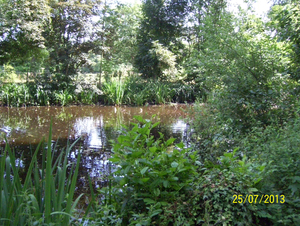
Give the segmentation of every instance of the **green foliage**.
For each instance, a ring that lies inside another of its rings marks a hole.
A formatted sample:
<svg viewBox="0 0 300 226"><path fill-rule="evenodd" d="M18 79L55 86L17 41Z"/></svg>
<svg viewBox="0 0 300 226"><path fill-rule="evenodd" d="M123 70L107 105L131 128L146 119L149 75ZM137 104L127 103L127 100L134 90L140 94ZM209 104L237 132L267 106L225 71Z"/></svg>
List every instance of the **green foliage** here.
<svg viewBox="0 0 300 226"><path fill-rule="evenodd" d="M289 123L280 124L283 122L273 120L272 124L264 127L258 126L254 127L247 133L242 133L235 127L222 120L221 113L209 105L195 107L194 117L192 126L195 137L194 144L199 153L198 159L201 166L205 166L203 174L196 190L200 192L203 191L207 197L211 197L206 200L206 204L200 204L202 200L201 196L198 198L192 199L198 202L200 206L197 212L200 212L206 209L205 215L202 219L206 222L214 223L219 222L229 223L234 225L239 224L247 224L239 217L244 215L250 225L266 224L279 225L299 225L299 219L298 215L299 211L299 163L298 159L299 151L297 147L299 146L299 117L294 114L286 114L284 120ZM228 205L228 199L235 194L241 194L244 198L254 190L250 188L256 188L255 194L260 196L264 194L277 196L285 195L285 203L261 204L247 205L247 203L239 206L237 210L235 204ZM225 150L235 150L231 153L220 154ZM238 153L233 147L240 147ZM295 103L294 110L299 109ZM198 206L194 202L192 206ZM242 156L241 161L239 156L238 155ZM260 171L264 168L264 172Z"/></svg>
<svg viewBox="0 0 300 226"><path fill-rule="evenodd" d="M183 24L188 11L188 1L167 1L163 0L153 1L147 0L142 4L143 18L140 31L138 35L138 50L135 61L135 65L145 78L157 78L163 75L164 66L159 64L159 59L161 62L167 62L160 57L169 55L168 60L168 65L172 62L175 55L173 55L176 51L182 45L179 39L183 32ZM156 48L161 48L156 50L152 43L157 40L162 46L156 46ZM153 51L157 51L161 51L159 55L153 58ZM161 54L163 50L164 54Z"/></svg>
<svg viewBox="0 0 300 226"><path fill-rule="evenodd" d="M0 74L0 83L7 82L17 82L15 81L19 78L18 77L15 71L14 67L9 64L4 64L3 67L3 69Z"/></svg>
<svg viewBox="0 0 300 226"><path fill-rule="evenodd" d="M146 88L149 83L136 76L134 77L130 77L127 81L127 87L124 94L125 96L124 101L125 99L125 103L130 105L143 106L147 101L148 103L148 93Z"/></svg>
<svg viewBox="0 0 300 226"><path fill-rule="evenodd" d="M66 88L65 90L61 91L54 92L55 100L56 100L56 104L59 104L63 106L67 105L72 102L72 96Z"/></svg>
<svg viewBox="0 0 300 226"><path fill-rule="evenodd" d="M35 105L38 106L44 106L54 102L53 100L54 98L55 92L52 92L46 88L32 83L22 84L18 84L14 83L16 84L6 84L1 87L0 100L2 105L11 106L18 106L16 107L25 106Z"/></svg>
<svg viewBox="0 0 300 226"><path fill-rule="evenodd" d="M193 214L197 220L197 224L212 225L218 224L227 225L257 225L255 215L256 208L255 204L243 203L233 203L234 199L234 195L242 195L245 199L246 195L257 194L256 184L263 178L264 165L256 165L258 164L245 157L241 158L237 155L242 153L236 151L239 149L235 149L232 153L228 152L219 158L219 164L213 164L209 162L205 163L205 168L202 168L204 174L194 183L195 195L192 199L191 204L193 207Z"/></svg>
<svg viewBox="0 0 300 226"><path fill-rule="evenodd" d="M118 80L110 81L106 83L103 84L102 89L102 90L104 94L104 100L106 104L113 104L120 105L123 103L124 93L126 85L126 84L123 80L119 79Z"/></svg>
<svg viewBox="0 0 300 226"><path fill-rule="evenodd" d="M188 195L191 183L196 172L193 163L196 157L195 153L191 152L181 143L174 146L173 143L175 139L172 138L163 142L163 133L157 139L151 134L151 130L159 124L144 120L140 117L136 116L138 123L134 123L132 129L125 127L117 141L113 142L113 155L109 160L118 167L114 173L112 185L102 190L105 195L102 207L98 211L99 224L111 224L118 222L123 225L147 225L151 224L164 225L177 222L176 214L169 216L171 209L176 209L178 204L173 203L178 201L178 197L184 201ZM107 216L107 211L116 215L112 218Z"/></svg>
<svg viewBox="0 0 300 226"><path fill-rule="evenodd" d="M36 84L32 82L24 84L4 84L0 89L0 100L2 105L11 106L28 106L32 105L41 106L46 106L52 104L65 106L71 104L93 104L102 103L110 105L120 105L125 104L129 105L142 106L146 104L164 104L174 102L178 102L180 103L193 101L202 94L198 89L182 82L180 83L163 82L155 80L149 80L147 81L138 77L131 77L116 79L103 83L101 90L95 86L95 78L88 81L77 79L66 89L60 90L53 90L51 84Z"/></svg>
<svg viewBox="0 0 300 226"><path fill-rule="evenodd" d="M199 153L199 161L203 163L208 160L215 163L217 162L217 157L221 156L225 150L231 149L234 142L231 136L231 131L226 122L220 120L219 113L211 105L207 104L201 104L197 101L194 106L194 107L189 110L191 127L194 133L193 133L191 138L193 141L194 148L197 149L204 150Z"/></svg>
<svg viewBox="0 0 300 226"><path fill-rule="evenodd" d="M158 80L148 79L150 80L145 80L138 77L128 77L123 80L113 80L109 82L104 83L102 89L103 93L102 97L105 104L114 104L118 105L123 104L142 106L146 104L164 104L172 102L178 102L182 103L186 101L189 102L195 101L196 97L200 95L197 91L187 84L181 83L162 82Z"/></svg>
<svg viewBox="0 0 300 226"><path fill-rule="evenodd" d="M122 65L133 65L134 57L136 55L137 47L137 34L139 30L140 22L142 16L140 4L134 4L128 5L122 4L118 4L114 7L109 5L104 5L100 18L98 22L102 29L98 31L98 33L101 43L101 55L99 61L100 61L97 65L99 73L114 73L115 69L119 68L121 64Z"/></svg>
<svg viewBox="0 0 300 226"><path fill-rule="evenodd" d="M163 79L167 79L171 80L175 78L178 72L177 73L176 62L176 56L169 50L157 41L153 41L155 42L152 42L153 48L149 50L149 52L152 58L157 61L157 71L154 71L155 74L156 72L156 76L161 78Z"/></svg>
<svg viewBox="0 0 300 226"><path fill-rule="evenodd" d="M274 29L276 29L278 38L281 41L285 41L291 44L290 46L291 52L290 54L292 61L288 68L289 72L296 81L299 81L300 75L299 64L300 66L300 59L299 55L300 51L300 21L299 23L300 15L300 7L298 1L286 1L286 3L275 5L269 13L269 17L271 18L271 24Z"/></svg>
<svg viewBox="0 0 300 226"><path fill-rule="evenodd" d="M45 106L50 105L51 91L46 89L39 85L30 84L30 92L34 97L33 99L35 100L34 104L38 106Z"/></svg>
<svg viewBox="0 0 300 226"><path fill-rule="evenodd" d="M1 65L8 62L21 60L23 61L31 57L44 48L45 41L43 35L45 22L49 19L50 13L50 9L47 0L33 0L29 1L25 0L16 1L12 0L5 0L0 2L0 19L1 23L0 30L0 63Z"/></svg>
<svg viewBox="0 0 300 226"><path fill-rule="evenodd" d="M7 144L0 158L0 219L1 225L39 225L43 224L52 225L70 225L74 219L73 215L77 204L81 196L80 196L73 202L74 195L78 172L80 159L80 155L78 153L76 165L67 163L68 154L75 143L68 147L65 153L63 150L56 160L52 153L53 150L51 141L52 135L52 124L50 126L49 136L46 149L42 140L32 156L32 160L27 170L26 177L22 184L19 174L20 170L20 165L16 164L17 160L13 152ZM42 157L43 161L40 167L37 161L37 156L42 149ZM68 166L73 169L67 174Z"/></svg>
<svg viewBox="0 0 300 226"><path fill-rule="evenodd" d="M262 21L256 17L243 15L239 18L234 18L230 13L224 13L220 19L216 22L214 17L207 15L205 19L205 25L202 29L202 33L205 38L200 55L197 50L192 54L191 65L193 68L196 61L198 68L193 75L192 79L201 83L208 94L211 95L210 102L221 114L222 120L243 132L255 125L268 125L276 117L280 118L284 110L283 106L284 102L288 101L292 90L296 85L285 71L287 66L290 62L288 55L288 46L283 42L279 42L266 32L261 31L268 29Z"/></svg>
<svg viewBox="0 0 300 226"><path fill-rule="evenodd" d="M47 24L43 35L46 41L45 43L49 53L49 58L45 65L46 69L45 71L46 81L52 80L52 89L58 90L63 90L69 87L72 79L83 65L87 64L87 54L90 52L97 52L98 40L95 40L96 31L90 28L91 26L95 26L95 24L91 19L92 15L96 15L97 7L93 7L94 5L99 4L99 1L88 1L84 2L78 1L60 1L50 1L49 5L51 8L51 19Z"/></svg>
<svg viewBox="0 0 300 226"><path fill-rule="evenodd" d="M300 127L299 117L281 128L275 125L269 126L264 130L256 128L246 137L243 140L241 146L246 149L249 154L258 162L267 162L266 171L266 175L261 183L261 192L264 193L276 195L285 195L285 204L274 204L261 207L257 214L263 217L268 218L276 225L298 225L300 221L298 214L300 210L299 195L300 197L299 176L299 148L299 133Z"/></svg>
<svg viewBox="0 0 300 226"><path fill-rule="evenodd" d="M21 106L25 106L30 103L30 95L28 87L24 84L19 85L17 84L9 84L7 85L3 85L2 90L0 95L0 99L2 103L8 106L17 106L17 107Z"/></svg>

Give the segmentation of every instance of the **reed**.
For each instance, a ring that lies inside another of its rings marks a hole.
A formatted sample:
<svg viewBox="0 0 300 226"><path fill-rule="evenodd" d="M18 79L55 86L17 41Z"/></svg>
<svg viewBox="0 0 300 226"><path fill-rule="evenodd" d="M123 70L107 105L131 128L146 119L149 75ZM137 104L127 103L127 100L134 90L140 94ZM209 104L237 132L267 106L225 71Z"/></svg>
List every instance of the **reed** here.
<svg viewBox="0 0 300 226"><path fill-rule="evenodd" d="M77 220L74 214L76 206L82 194L73 202L80 159L80 153L78 154L76 164L69 164L67 159L71 149L75 145L76 141L71 145L68 145L65 151L61 151L61 154L55 159L52 153L53 149L51 141L52 135L52 124L50 127L49 136L46 149L43 140L38 145L32 157L32 159L27 171L26 177L22 183L19 174L20 167L16 163L15 155L7 143L3 152L0 157L0 225L8 226L15 225L21 226L26 225L69 225ZM39 167L37 156L42 151L42 163Z"/></svg>
<svg viewBox="0 0 300 226"><path fill-rule="evenodd" d="M102 90L104 94L104 102L107 104L112 104L119 105L123 104L124 92L126 88L126 83L120 79L118 80L114 80L103 84Z"/></svg>

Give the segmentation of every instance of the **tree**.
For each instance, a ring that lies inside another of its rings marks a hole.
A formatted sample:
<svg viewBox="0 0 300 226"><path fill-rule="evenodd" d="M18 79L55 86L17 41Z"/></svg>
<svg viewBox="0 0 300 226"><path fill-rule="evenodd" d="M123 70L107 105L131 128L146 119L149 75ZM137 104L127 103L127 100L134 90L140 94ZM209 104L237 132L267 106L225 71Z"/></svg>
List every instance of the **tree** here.
<svg viewBox="0 0 300 226"><path fill-rule="evenodd" d="M279 42L272 35L271 31L262 20L252 15L245 15L237 18L228 12L224 11L217 22L213 15L206 15L201 34L206 40L202 44L201 52L195 49L192 55L193 68L196 68L195 81L200 82L207 88L208 93L212 94L213 106L220 110L225 121L241 131L245 131L255 124L269 124L273 118L279 116L275 114L273 116L270 112L285 112L285 107L284 103L289 98L291 83L288 75L285 70L290 61L287 54L288 50L288 46L283 42Z"/></svg>
<svg viewBox="0 0 300 226"><path fill-rule="evenodd" d="M26 59L34 56L38 57L43 52L45 40L42 34L44 30L44 26L49 17L49 11L50 9L46 0L30 0L32 1L24 0L2 0L0 4L0 64L12 61L26 61Z"/></svg>
<svg viewBox="0 0 300 226"><path fill-rule="evenodd" d="M159 65L159 60L151 54L151 51L154 47L153 42L158 41L159 43L173 52L181 43L180 39L183 31L185 19L188 12L188 0L182 0L181 1L175 0L157 0L153 1L149 0L145 0L142 7L143 17L140 32L138 36L138 53L136 57L135 64L144 77L150 78L152 77L156 78L162 76L162 71Z"/></svg>
<svg viewBox="0 0 300 226"><path fill-rule="evenodd" d="M100 39L100 43L101 55L96 58L97 62L95 65L101 74L104 70L106 75L112 74L118 71L120 71L120 67L124 67L133 65L137 49L137 34L141 18L141 8L139 4L129 5L122 4L112 5L107 4L103 7L98 23L100 28L97 32Z"/></svg>
<svg viewBox="0 0 300 226"><path fill-rule="evenodd" d="M95 52L99 50L98 45L99 47L96 34L97 26L94 27L93 16L96 16L99 10L99 5L97 0L93 1L79 1L81 0L73 1L54 0L50 1L51 11L51 18L43 35L44 35L49 53L49 61L47 62L46 75L46 79L52 81L53 89L64 89L69 86L72 78L78 71L80 67L87 63L88 54L91 50Z"/></svg>
<svg viewBox="0 0 300 226"><path fill-rule="evenodd" d="M291 43L291 50L293 51L291 54L292 60L293 60L289 67L289 73L291 74L292 78L299 82L300 80L300 5L298 1L279 1L278 5L275 5L272 9L269 15L271 19L273 27L277 31L277 35L279 40L284 40L289 43Z"/></svg>
<svg viewBox="0 0 300 226"><path fill-rule="evenodd" d="M185 38L188 43L188 47L185 55L182 61L182 66L184 69L185 77L185 81L188 82L202 91L203 98L206 98L208 94L212 89L214 83L216 83L209 78L215 77L218 81L217 77L211 76L210 72L214 68L206 67L205 64L207 63L211 64L214 59L206 58L207 45L213 41L212 34L218 32L219 27L222 27L221 23L224 22L226 12L227 0L192 0L191 11L188 18L189 24L186 31L186 38ZM227 23L227 29L231 29L230 28ZM203 56L206 59L202 59Z"/></svg>
<svg viewBox="0 0 300 226"><path fill-rule="evenodd" d="M201 34L205 21L205 17L208 15L213 15L215 23L216 22L217 22L221 15L223 10L225 9L227 5L227 1L225 0L191 0L191 12L189 15L188 20L190 24L189 29L190 30L188 34L187 33L187 38L192 46L200 50L201 46L205 40L205 38Z"/></svg>
<svg viewBox="0 0 300 226"><path fill-rule="evenodd" d="M137 35L139 30L142 17L141 6L140 4L129 5L119 4L112 12L110 15L113 18L108 17L108 22L113 19L112 23L115 29L114 44L112 51L115 59L116 57L117 64L134 64L134 57L137 51ZM126 48L123 47L126 46Z"/></svg>

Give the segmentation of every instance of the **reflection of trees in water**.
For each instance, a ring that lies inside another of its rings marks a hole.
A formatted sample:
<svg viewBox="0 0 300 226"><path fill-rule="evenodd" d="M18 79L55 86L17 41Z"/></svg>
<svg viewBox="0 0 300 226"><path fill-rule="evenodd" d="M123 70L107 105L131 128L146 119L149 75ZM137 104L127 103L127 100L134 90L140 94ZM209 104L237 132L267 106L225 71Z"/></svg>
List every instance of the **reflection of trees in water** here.
<svg viewBox="0 0 300 226"><path fill-rule="evenodd" d="M77 155L80 150L81 154L81 158L77 185L78 193L83 193L81 192L89 193L89 188L88 175L91 179L94 190L107 185L109 174L110 176L112 166L108 160L110 158L111 150L111 146L109 140L114 140L117 138L118 134L116 129L112 127L106 127L102 120L98 120L97 127L90 131L92 133L96 132L97 133L99 144L93 146L91 142L92 140L87 136L80 140L78 142L73 149L70 154L69 159L70 162L77 162ZM78 130L79 134L83 131L87 131L89 130ZM90 126L87 122L85 126Z"/></svg>
<svg viewBox="0 0 300 226"><path fill-rule="evenodd" d="M6 114L1 115L0 120L0 142L4 143L5 137L10 138L12 134L13 130L16 134L25 134L26 130L29 126L31 121L31 117L27 114L22 114L22 112L18 111L13 111L9 108L3 108L6 110Z"/></svg>
<svg viewBox="0 0 300 226"><path fill-rule="evenodd" d="M178 106L159 106L137 107L126 107L104 106L81 106L59 107L55 106L47 107L8 108L0 108L0 130L3 128L0 135L3 139L5 134L10 135L9 141L15 140L15 143L20 144L38 143L44 135L47 140L51 116L53 119L53 139L55 140L59 138L66 139L68 138L68 129L72 134L74 124L78 118L79 119L89 118L92 120L97 120L102 117L104 125L99 127L112 127L116 129L120 129L122 124L129 125L130 122L134 122L133 117L135 115L141 115L145 118L150 119L153 114L157 115L156 120L162 121L162 124L173 124L180 116L184 116L184 112L180 109L185 106L180 105ZM10 133L6 133L5 128L9 128Z"/></svg>
<svg viewBox="0 0 300 226"><path fill-rule="evenodd" d="M102 141L103 146L95 148L90 147L86 144L89 142L85 138L78 141L71 152L68 158L70 162L76 162L79 150L81 153L81 158L79 171L77 185L77 193L90 193L89 188L88 175L91 179L93 188L96 189L107 185L109 176L114 167L110 163L108 160L110 156L111 146L108 140L115 140L119 134L115 128L102 126L98 123L97 133ZM22 158L22 161L24 168L21 169L21 175L24 179L26 175L27 169L30 163L32 154L36 148L36 145L30 146L28 145L24 146L20 145L14 147L18 161ZM172 137L176 138L176 143L181 141L183 135L179 133L173 133L171 126L166 126L160 125L151 131L155 137L159 137L159 132L163 133L166 140ZM71 144L75 141L75 137L68 139L61 139L57 142L53 143L53 149L54 159L65 149L68 143ZM38 162L42 164L42 150L46 151L46 144L41 150L38 156Z"/></svg>

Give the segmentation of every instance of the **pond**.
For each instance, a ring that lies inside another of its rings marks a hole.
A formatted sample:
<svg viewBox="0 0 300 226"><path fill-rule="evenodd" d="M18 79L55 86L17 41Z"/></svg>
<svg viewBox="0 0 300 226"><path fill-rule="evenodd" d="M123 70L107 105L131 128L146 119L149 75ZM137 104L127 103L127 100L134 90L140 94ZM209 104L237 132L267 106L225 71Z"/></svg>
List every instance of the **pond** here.
<svg viewBox="0 0 300 226"><path fill-rule="evenodd" d="M1 149L3 149L7 141L14 149L20 165L25 170L31 159L31 154L37 144L41 141L44 136L46 141L47 139L52 118L52 139L53 145L59 153L66 146L68 142L71 143L80 138L76 144L69 157L69 161L76 161L76 155L80 150L82 155L77 187L84 193L88 186L86 180L88 174L91 178L96 189L105 185L105 176L109 174L110 170L110 165L107 159L109 158L111 150L110 141L116 139L119 134L123 124L128 125L134 121L133 116L140 115L149 120L155 114L154 121L161 121L160 125L153 131L153 135L158 135L158 132L162 132L166 139L172 137L176 138L176 142L187 141L188 137L187 135L188 127L184 120L187 115L185 111L188 107L185 105L162 105L158 106L132 107L104 106L81 106L59 107L55 106L43 107L11 108L0 107L0 139ZM22 159L19 158L22 154Z"/></svg>

